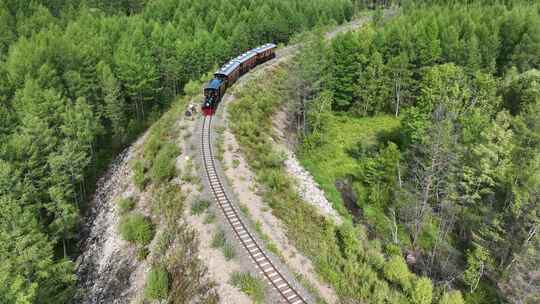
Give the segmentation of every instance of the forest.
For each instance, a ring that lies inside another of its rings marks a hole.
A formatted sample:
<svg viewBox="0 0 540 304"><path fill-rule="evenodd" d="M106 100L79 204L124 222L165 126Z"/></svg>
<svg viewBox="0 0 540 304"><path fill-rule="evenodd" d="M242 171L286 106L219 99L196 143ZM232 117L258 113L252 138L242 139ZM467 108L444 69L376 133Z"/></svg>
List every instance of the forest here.
<svg viewBox="0 0 540 304"><path fill-rule="evenodd" d="M95 187L95 182L113 157L158 118L176 96L183 94L184 84L211 71L227 59L259 44L268 42L285 43L296 33L310 29L317 25L341 23L351 19L357 10L358 3L347 0L171 0L152 1L142 0L122 0L38 1L2 0L0 4L0 262L0 303L65 303L70 301L75 289L74 261L78 254L79 228L82 215Z"/></svg>
<svg viewBox="0 0 540 304"><path fill-rule="evenodd" d="M396 258L396 266L405 263L416 275L429 278L434 286L434 302L444 290L459 290L463 296L439 297L441 303L538 303L540 298L540 159L540 5L535 1L410 1L402 5L402 13L392 18L384 18L381 11L376 12L371 25L327 42L320 36L314 36L298 57L293 71L298 129L302 139L300 153L303 163L326 191L335 208L352 219L356 227L366 227L369 239L379 243L387 256ZM409 279L397 283L406 292L412 288Z"/></svg>

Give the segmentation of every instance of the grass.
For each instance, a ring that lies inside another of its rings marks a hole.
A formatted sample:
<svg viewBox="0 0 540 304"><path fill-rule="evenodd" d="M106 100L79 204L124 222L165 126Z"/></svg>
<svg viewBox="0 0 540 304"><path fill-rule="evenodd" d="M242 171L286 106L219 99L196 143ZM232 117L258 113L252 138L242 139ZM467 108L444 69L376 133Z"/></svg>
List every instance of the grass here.
<svg viewBox="0 0 540 304"><path fill-rule="evenodd" d="M119 226L119 230L120 234L123 239L140 245L145 246L149 244L153 238L154 234L154 227L150 220L141 214L135 213L133 214L128 214L121 217Z"/></svg>
<svg viewBox="0 0 540 304"><path fill-rule="evenodd" d="M317 146L316 149L311 149L299 154L299 159L301 163L313 176L315 180L320 186L335 209L342 215L347 215L348 213L342 201L341 195L335 186L335 180L353 175L359 170L359 165L358 160L354 159L347 151L360 143L366 146L377 144L377 137L381 135L392 131L399 127L399 120L391 116L383 116L363 118L357 118L344 115L329 115L326 129L323 135L324 139L323 144Z"/></svg>
<svg viewBox="0 0 540 304"><path fill-rule="evenodd" d="M223 230L218 230L214 235L211 242L211 247L216 248L220 248L224 246L226 242L226 239L225 234Z"/></svg>
<svg viewBox="0 0 540 304"><path fill-rule="evenodd" d="M134 202L133 198L129 197L127 198L120 198L117 202L117 209L120 215L123 215L133 210L135 206L135 202Z"/></svg>
<svg viewBox="0 0 540 304"><path fill-rule="evenodd" d="M215 222L216 217L214 213L212 212L208 212L205 218L203 223L206 224L210 224L214 222Z"/></svg>
<svg viewBox="0 0 540 304"><path fill-rule="evenodd" d="M132 168L134 174L133 175L133 181L136 187L140 190L144 190L146 184L145 169L144 163L140 160L138 160L133 163Z"/></svg>
<svg viewBox="0 0 540 304"><path fill-rule="evenodd" d="M216 248L220 248L222 251L226 260L230 260L234 258L236 255L236 253L233 246L227 241L224 230L219 229L214 235L211 242L211 247Z"/></svg>
<svg viewBox="0 0 540 304"><path fill-rule="evenodd" d="M164 267L160 266L153 266L148 274L146 285L144 291L145 298L151 300L159 300L166 299L168 295L169 291L169 275L167 271Z"/></svg>
<svg viewBox="0 0 540 304"><path fill-rule="evenodd" d="M199 215L203 213L209 208L210 204L210 202L206 200L200 199L198 199L194 201L191 206L191 214L194 215Z"/></svg>
<svg viewBox="0 0 540 304"><path fill-rule="evenodd" d="M153 162L153 164L150 170L150 175L152 180L154 183L167 181L175 175L175 160L179 153L179 149L177 148L175 144L169 143L168 144L164 144L157 154Z"/></svg>
<svg viewBox="0 0 540 304"><path fill-rule="evenodd" d="M263 303L265 298L265 284L261 279L257 278L246 272L236 272L231 275L230 283L234 286L239 289L250 297L254 303Z"/></svg>
<svg viewBox="0 0 540 304"><path fill-rule="evenodd" d="M226 260L230 260L234 258L236 255L236 253L233 246L228 242L227 242L223 245L222 250L224 255L226 259Z"/></svg>

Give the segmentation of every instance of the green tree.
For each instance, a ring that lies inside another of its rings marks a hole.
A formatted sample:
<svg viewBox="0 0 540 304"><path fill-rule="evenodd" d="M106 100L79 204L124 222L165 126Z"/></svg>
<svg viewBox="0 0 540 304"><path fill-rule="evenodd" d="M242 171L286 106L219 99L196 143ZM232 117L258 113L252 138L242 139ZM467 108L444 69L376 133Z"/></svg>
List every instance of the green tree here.
<svg viewBox="0 0 540 304"><path fill-rule="evenodd" d="M473 250L470 250L467 254L467 267L463 275L463 279L465 283L469 286L470 292L474 292L478 287L480 280L487 272L491 262L491 258L488 252L483 248L479 246L475 246Z"/></svg>
<svg viewBox="0 0 540 304"><path fill-rule="evenodd" d="M360 44L358 38L355 34L349 33L340 36L332 41L332 61L330 62L331 74L330 86L334 94L334 100L333 109L337 111L347 111L352 106L354 93L354 88L357 82L360 69L359 63L363 61L357 59L360 49Z"/></svg>
<svg viewBox="0 0 540 304"><path fill-rule="evenodd" d="M412 287L411 284L411 274L404 260L401 256L392 256L389 260L384 266L384 274L387 279L392 282L400 285L404 290L408 290Z"/></svg>
<svg viewBox="0 0 540 304"><path fill-rule="evenodd" d="M3 283L0 286L0 300L5 303L33 303L39 300L42 303L68 303L73 290L76 279L72 273L73 269L73 263L65 259L54 261L54 245L45 234L40 232L40 225L35 221L36 217L30 209L24 210L20 203L5 197L1 197L0 202L3 207L0 213L0 258L2 262L0 269L0 278Z"/></svg>
<svg viewBox="0 0 540 304"><path fill-rule="evenodd" d="M423 277L415 281L413 287L411 291L411 299L413 303L424 304L432 304L432 297L433 287L430 279Z"/></svg>
<svg viewBox="0 0 540 304"><path fill-rule="evenodd" d="M101 86L103 91L103 97L105 104L105 115L111 124L112 130L112 134L122 142L123 142L127 133L126 131L127 123L127 111L124 98L122 97L121 92L120 84L113 73L110 67L104 62L100 62L98 66L98 71L100 75Z"/></svg>

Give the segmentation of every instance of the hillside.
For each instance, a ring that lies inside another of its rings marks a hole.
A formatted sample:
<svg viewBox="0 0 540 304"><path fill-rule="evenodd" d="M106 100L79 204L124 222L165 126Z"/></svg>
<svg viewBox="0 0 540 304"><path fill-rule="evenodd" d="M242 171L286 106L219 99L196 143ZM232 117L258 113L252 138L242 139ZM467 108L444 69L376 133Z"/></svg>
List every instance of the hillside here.
<svg viewBox="0 0 540 304"><path fill-rule="evenodd" d="M376 14L371 25L326 42L321 35L312 35L290 65L240 93L240 102L230 109L232 127L263 189L263 196L275 215L286 224L289 238L312 260L318 273L334 286L341 299L372 303L537 303L540 284L537 270L540 254L538 227L540 176L539 107L540 29L538 5L524 1L505 5L488 3L407 5L396 18L384 19ZM301 163L312 175L345 222L337 225L318 215L295 191L294 176L288 176L286 158L274 144L279 135L272 130L272 121L281 111L286 111L294 131L290 136L298 139L296 151Z"/></svg>
<svg viewBox="0 0 540 304"><path fill-rule="evenodd" d="M540 5L538 1L400 0L32 0L4 0L0 2L0 294L0 303L46 303L268 303L535 304L540 302L540 60ZM189 104L200 105L203 88L219 65L267 41L277 43L277 58L254 68L229 89L213 118L185 114ZM212 159L213 172L208 170L208 154Z"/></svg>
<svg viewBox="0 0 540 304"><path fill-rule="evenodd" d="M79 241L86 236L84 215L90 214L97 181L115 156L161 116L183 92L190 80L197 80L218 64L252 46L269 41L284 43L295 33L311 28L318 24L340 23L351 18L357 9L349 0L323 1L234 1L114 1L92 0L70 1L21 1L7 0L0 3L0 225L0 303L68 303L77 291L76 284L81 278L75 275L75 260L80 254ZM127 222L127 227L135 223L150 228L149 219L134 215ZM157 157L164 165L172 154L170 146ZM145 232L141 256L151 234ZM136 172L153 169L144 165L136 167ZM168 179L173 177L161 172L151 172Z"/></svg>

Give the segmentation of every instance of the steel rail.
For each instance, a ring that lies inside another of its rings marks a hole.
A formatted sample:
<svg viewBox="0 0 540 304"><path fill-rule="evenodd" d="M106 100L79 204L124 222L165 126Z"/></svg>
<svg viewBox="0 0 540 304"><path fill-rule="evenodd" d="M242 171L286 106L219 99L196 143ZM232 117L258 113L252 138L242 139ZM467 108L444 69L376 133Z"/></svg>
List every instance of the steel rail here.
<svg viewBox="0 0 540 304"><path fill-rule="evenodd" d="M230 199L219 177L212 150L211 133L211 128L212 116L204 116L203 125L201 132L201 147L202 157L206 174L210 188L216 202L219 206L236 237L239 241L261 273L266 279L279 293L286 303L293 304L307 303L306 301L278 269L256 240L243 221L234 205Z"/></svg>

